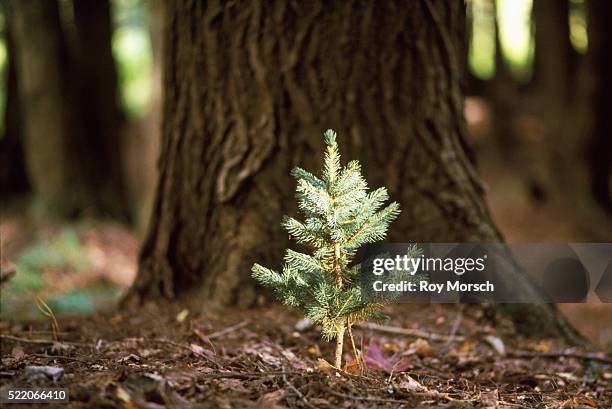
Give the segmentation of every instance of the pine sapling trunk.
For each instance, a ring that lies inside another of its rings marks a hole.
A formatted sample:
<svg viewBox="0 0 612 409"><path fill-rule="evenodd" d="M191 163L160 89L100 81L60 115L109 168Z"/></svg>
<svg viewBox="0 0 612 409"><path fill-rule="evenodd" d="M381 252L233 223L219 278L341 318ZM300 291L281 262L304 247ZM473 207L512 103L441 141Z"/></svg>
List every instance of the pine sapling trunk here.
<svg viewBox="0 0 612 409"><path fill-rule="evenodd" d="M341 369L342 361L343 345L343 341L345 329L344 322L338 328L337 332L336 341L335 366L337 369ZM340 251L340 247L339 243L334 243L334 261L335 269L336 281L338 288L342 289L342 271L340 263L341 263L340 257L341 257Z"/></svg>
<svg viewBox="0 0 612 409"><path fill-rule="evenodd" d="M341 369L342 365L343 343L344 339L345 327L344 323L343 325L342 323L338 329L336 340L335 362L335 366L337 369Z"/></svg>

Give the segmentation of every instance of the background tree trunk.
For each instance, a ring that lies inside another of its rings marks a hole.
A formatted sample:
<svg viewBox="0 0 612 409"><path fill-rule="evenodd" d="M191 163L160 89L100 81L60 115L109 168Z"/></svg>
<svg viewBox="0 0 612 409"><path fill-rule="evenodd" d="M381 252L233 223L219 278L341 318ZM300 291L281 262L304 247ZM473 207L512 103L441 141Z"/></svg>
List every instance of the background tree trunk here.
<svg viewBox="0 0 612 409"><path fill-rule="evenodd" d="M401 216L391 227L390 240L408 242L497 242L502 240L487 211L480 179L466 151L466 129L462 109L460 48L457 41L464 31L465 11L462 2L425 0L409 2L309 2L302 6L280 1L233 4L178 1L168 4L164 81L165 96L159 185L150 230L142 249L139 274L126 300L127 305L149 297L172 297L197 294L203 299L228 304L250 305L256 298L249 270L254 261L278 266L288 241L279 224L281 213L295 214L294 182L287 174L295 164L310 169L320 169L323 130L330 127L337 131L344 158L361 159L371 186L388 186L392 198L404 205ZM544 304L526 310L539 312L538 323L548 329L556 325L553 310ZM525 281L525 291L536 291ZM524 319L525 311L514 311Z"/></svg>
<svg viewBox="0 0 612 409"><path fill-rule="evenodd" d="M612 109L612 45L610 41L612 30L610 23L612 19L612 3L599 0L590 0L588 4L589 52L589 62L595 72L595 80L593 104L594 119L589 156L591 166L590 171L592 183L591 187L594 195L599 204L610 214L612 214L612 120L610 113Z"/></svg>
<svg viewBox="0 0 612 409"><path fill-rule="evenodd" d="M111 35L109 5L108 1L77 0L73 3L76 31L74 41L67 34L61 17L57 0L8 0L8 18L14 41L14 54L9 57L14 60L16 67L26 166L33 191L48 209L55 213L66 216L74 216L85 213L122 218L126 215L121 185L118 149L118 113L116 91L116 79L110 47ZM77 44L72 50L70 43Z"/></svg>
<svg viewBox="0 0 612 409"><path fill-rule="evenodd" d="M544 134L545 160L537 161L533 167L536 173L541 176L542 187L549 194L557 196L577 209L586 204L577 202L576 198L588 197L588 177L586 171L586 147L580 135L584 132L584 122L586 101L583 90L583 84L575 75L581 61L570 40L569 13L569 2L554 0L535 0L533 6L533 13L535 21L535 58L533 83L541 117L544 125Z"/></svg>
<svg viewBox="0 0 612 409"><path fill-rule="evenodd" d="M120 136L121 115L119 103L116 68L112 53L112 26L109 0L73 0L74 12L74 20L76 28L74 70L78 75L78 89L80 129L78 145L80 158L88 158L81 162L83 174L90 185L95 207L104 215L125 220L129 213L123 181L122 154Z"/></svg>
<svg viewBox="0 0 612 409"><path fill-rule="evenodd" d="M6 77L6 102L4 116L4 133L0 140L0 194L5 198L14 195L23 194L29 190L29 185L26 172L23 148L22 143L22 131L20 121L18 94L15 62L12 56L14 55L14 46L10 27L6 23L5 28L5 37L7 49L7 54L12 57L8 60L6 68L7 72Z"/></svg>
<svg viewBox="0 0 612 409"><path fill-rule="evenodd" d="M8 2L8 16L12 30L15 54L10 56L16 63L23 138L28 175L36 194L44 200L47 206L55 211L67 214L73 214L78 211L83 199L74 152L75 113L72 108L74 101L73 95L67 87L69 75L67 64L68 54L62 31L59 12L56 1L39 0L13 0Z"/></svg>

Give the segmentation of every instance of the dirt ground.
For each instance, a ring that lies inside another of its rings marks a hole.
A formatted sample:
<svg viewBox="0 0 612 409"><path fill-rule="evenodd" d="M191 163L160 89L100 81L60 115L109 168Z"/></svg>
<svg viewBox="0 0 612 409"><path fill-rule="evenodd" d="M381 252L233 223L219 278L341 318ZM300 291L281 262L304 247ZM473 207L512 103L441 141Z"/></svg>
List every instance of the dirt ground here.
<svg viewBox="0 0 612 409"><path fill-rule="evenodd" d="M345 348L346 372L336 373L322 359L331 360L333 344L321 341L317 328L295 329L300 317L287 308L279 307L241 311L195 312L177 305L150 305L137 310L108 312L88 318L60 318L55 335L48 320L26 323L3 321L1 325L1 352L0 387L69 387L70 403L64 407L135 408L310 408L429 407L452 408L492 407L507 408L612 408L612 359L592 347L571 348L555 339L535 339L518 336L508 322L476 306L402 305L387 311L393 316L387 327L362 328L354 331L357 344L363 346L368 370L361 377L349 348ZM62 367L64 372L59 380L27 378L25 368L34 365ZM388 333L388 330L406 332L401 335Z"/></svg>

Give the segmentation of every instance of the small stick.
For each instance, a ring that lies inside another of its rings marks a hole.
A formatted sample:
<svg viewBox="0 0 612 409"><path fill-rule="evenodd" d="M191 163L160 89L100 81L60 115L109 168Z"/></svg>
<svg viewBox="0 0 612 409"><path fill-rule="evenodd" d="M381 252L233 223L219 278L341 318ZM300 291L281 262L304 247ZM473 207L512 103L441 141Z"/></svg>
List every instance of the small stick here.
<svg viewBox="0 0 612 409"><path fill-rule="evenodd" d="M346 399L355 400L374 402L385 403L400 403L405 404L408 402L402 400L390 399L370 397L364 397L337 392L327 387L328 392L334 396Z"/></svg>
<svg viewBox="0 0 612 409"><path fill-rule="evenodd" d="M245 326L251 322L248 320L246 320L239 323L221 330L215 332L207 336L208 339L212 339L217 338L232 332Z"/></svg>
<svg viewBox="0 0 612 409"><path fill-rule="evenodd" d="M509 355L517 357L527 357L532 358L536 357L549 358L557 358L562 357L577 358L582 359L602 362L603 363L612 364L612 359L603 356L592 354L587 353L583 354L575 352L544 352L514 351L510 351Z"/></svg>
<svg viewBox="0 0 612 409"><path fill-rule="evenodd" d="M162 338L157 338L153 341L164 343L175 346L179 348L184 349L193 353L195 353L192 349L192 348L186 345L173 341ZM205 359L213 364L218 367L222 366L217 362L203 354L196 354L197 356L205 358Z"/></svg>
<svg viewBox="0 0 612 409"><path fill-rule="evenodd" d="M410 329L398 327L383 325L376 324L372 323L362 323L356 325L363 329L367 329L380 332L393 334L411 336L441 341L447 341L452 338L450 336L433 333L428 332L416 329ZM465 340L465 337L461 336L454 335L451 340L457 341L461 341Z"/></svg>
<svg viewBox="0 0 612 409"><path fill-rule="evenodd" d="M245 373L235 372L220 372L214 373L202 374L203 377L213 379L224 378L245 379L249 379L268 376L296 375L303 375L303 372L295 372L276 371L274 372L261 372L263 373L255 372L249 372Z"/></svg>
<svg viewBox="0 0 612 409"><path fill-rule="evenodd" d="M450 344L455 336L458 329L461 323L463 315L463 310L464 306L465 305L461 304L459 306L459 310L455 319L453 323L449 337L446 344Z"/></svg>
<svg viewBox="0 0 612 409"><path fill-rule="evenodd" d="M354 339L352 332L352 327L353 323L349 322L348 323L348 333L351 343L353 351L353 353L358 364L360 369L360 373L364 374L363 373L364 369L363 360L362 356L357 351Z"/></svg>
<svg viewBox="0 0 612 409"><path fill-rule="evenodd" d="M301 399L307 407L312 409L316 409L316 407L312 405L302 393L288 380L285 372L284 371L284 366L282 375L283 380L288 387Z"/></svg>
<svg viewBox="0 0 612 409"><path fill-rule="evenodd" d="M64 356L60 355L56 355L36 354L30 354L30 356L33 356L41 358L57 359L61 359L65 360L82 362L86 363L90 361L74 357Z"/></svg>
<svg viewBox="0 0 612 409"><path fill-rule="evenodd" d="M38 344L49 345L57 343L62 344L67 344L77 346L88 347L91 345L87 344L74 342L64 341L45 340L41 339L30 339L17 337L9 335L4 335L0 334L0 339L5 339L18 342L34 344Z"/></svg>

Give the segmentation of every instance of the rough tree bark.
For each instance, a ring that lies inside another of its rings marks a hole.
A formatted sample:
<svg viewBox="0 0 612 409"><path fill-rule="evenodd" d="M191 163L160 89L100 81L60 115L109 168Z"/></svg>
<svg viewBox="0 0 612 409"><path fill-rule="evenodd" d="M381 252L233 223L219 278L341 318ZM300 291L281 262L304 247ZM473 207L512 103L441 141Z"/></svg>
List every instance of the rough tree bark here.
<svg viewBox="0 0 612 409"><path fill-rule="evenodd" d="M578 198L588 197L588 188L586 182L586 167L583 159L585 147L580 136L584 130L584 111L585 101L581 94L582 82L575 76L580 60L570 41L569 12L569 1L537 0L533 4L533 16L535 23L535 53L534 74L532 82L539 106L539 110L544 126L544 135L545 160L535 161L532 167L541 178L542 188L549 194L577 207L583 205Z"/></svg>
<svg viewBox="0 0 612 409"><path fill-rule="evenodd" d="M25 167L24 155L22 141L22 133L20 121L19 106L17 86L16 69L14 59L9 57L6 67L6 102L4 116L4 131L2 137L0 137L0 194L4 198L25 193L29 190L29 185ZM7 50L7 54L10 56L14 55L13 50L13 41L11 32L11 28L7 24L5 27L5 39Z"/></svg>
<svg viewBox="0 0 612 409"><path fill-rule="evenodd" d="M114 217L124 217L123 202L117 172L120 168L116 151L117 125L117 107L113 61L110 52L110 18L107 1L88 1L78 0L74 3L75 23L81 44L72 51L61 19L57 0L8 0L7 4L9 24L13 29L14 53L11 57L16 63L19 101L27 171L34 192L47 208L60 215L74 216L85 212Z"/></svg>
<svg viewBox="0 0 612 409"><path fill-rule="evenodd" d="M78 145L80 158L87 158L81 161L82 170L93 195L94 205L102 214L117 218L126 219L129 213L123 180L122 163L122 153L120 137L121 115L118 92L117 75L111 47L112 38L111 6L109 0L73 0L76 44L73 61L78 75L78 106L80 131Z"/></svg>
<svg viewBox="0 0 612 409"><path fill-rule="evenodd" d="M12 28L15 54L10 56L15 62L17 70L18 86L27 170L34 191L43 198L49 207L69 213L74 212L81 200L81 190L77 184L78 178L77 170L73 164L72 146L75 118L70 109L72 97L64 85L67 81L67 51L63 39L58 8L56 1L35 0L7 1L9 23Z"/></svg>
<svg viewBox="0 0 612 409"><path fill-rule="evenodd" d="M336 129L345 158L361 159L371 186L387 185L392 198L402 203L402 215L391 227L390 240L407 242L502 241L483 200L483 186L466 150L466 132L460 88L461 73L458 42L464 30L464 5L460 2L427 0L408 2L308 2L301 6L283 1L232 3L181 1L169 3L167 10L164 90L165 94L159 185L149 233L141 251L139 275L125 300L127 306L147 298L199 295L201 299L228 304L250 305L256 297L249 271L253 262L278 264L288 240L278 223L283 212L296 213L293 197L294 183L287 173L296 164L312 170L320 167L323 129ZM540 325L555 325L551 307L537 307Z"/></svg>
<svg viewBox="0 0 612 409"><path fill-rule="evenodd" d="M595 73L595 90L593 111L595 116L593 123L593 130L591 138L590 155L590 170L592 181L591 189L597 201L608 213L612 215L612 118L610 114L612 110L612 79L609 75L612 71L612 46L609 39L612 34L612 27L610 23L612 19L612 3L599 0L592 0L587 3L588 8L589 48L589 62Z"/></svg>

